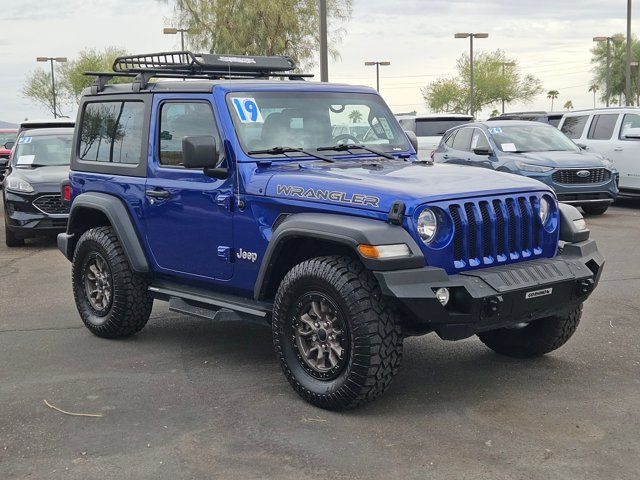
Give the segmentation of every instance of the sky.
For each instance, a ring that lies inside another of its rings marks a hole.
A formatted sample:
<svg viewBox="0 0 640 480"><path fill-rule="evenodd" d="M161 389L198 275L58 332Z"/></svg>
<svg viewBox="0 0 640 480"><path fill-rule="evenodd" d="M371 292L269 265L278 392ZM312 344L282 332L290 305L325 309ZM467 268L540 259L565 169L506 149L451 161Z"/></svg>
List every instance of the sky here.
<svg viewBox="0 0 640 480"><path fill-rule="evenodd" d="M593 36L626 32L626 0L485 0L481 2L461 0L353 0L353 14L350 21L331 25L344 27L345 34L339 47L341 59L329 63L329 79L333 82L375 86L375 67L364 67L365 60L384 60L392 62L390 66L381 68L381 93L394 112L418 111L427 112L420 89L432 81L454 75L457 58L469 49L468 40L453 39L454 32L488 32L489 38L476 40L476 50L504 50L508 56L517 59L523 73L532 73L542 80L545 91L553 89L560 91L555 110L570 99L575 108L592 108L594 98L588 91L592 76L590 58ZM40 66L35 61L36 56L64 56L72 58L83 48L102 48L113 45L134 53L179 49L179 36L163 35L162 28L171 24L171 0L0 0L2 27L0 31L0 120L14 122L29 118L48 118L47 112L20 95L25 76ZM544 93L529 105L512 104L506 110L548 110L551 104ZM635 0L632 31L637 32L640 25L640 2ZM64 113L73 116L75 112L68 108ZM491 108L479 114L488 117ZM318 67L310 73L320 74Z"/></svg>

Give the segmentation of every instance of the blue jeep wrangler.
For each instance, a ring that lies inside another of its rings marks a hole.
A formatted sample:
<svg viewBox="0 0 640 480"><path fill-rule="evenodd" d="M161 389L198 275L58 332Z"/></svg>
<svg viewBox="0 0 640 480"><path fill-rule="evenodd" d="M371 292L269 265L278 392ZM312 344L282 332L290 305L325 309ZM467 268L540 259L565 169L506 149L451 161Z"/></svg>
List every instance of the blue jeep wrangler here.
<svg viewBox="0 0 640 480"><path fill-rule="evenodd" d="M307 402L328 409L352 408L374 399L386 390L401 364L403 337L434 332L447 341L476 336L490 348L509 357L531 357L551 352L565 343L577 329L583 304L599 280L604 261L576 208L558 203L551 188L535 180L493 171L419 162L412 136L403 131L382 98L370 88L307 82L287 57L244 57L173 52L117 58L111 73L96 74L95 84L84 92L79 109L70 174L71 208L67 232L58 237L59 248L72 263L72 286L78 310L88 330L103 338L125 337L141 330L148 321L154 299L168 301L171 310L206 318L231 310L243 317L258 318L271 324L275 353L290 384ZM113 76L131 76L130 84L108 85Z"/></svg>

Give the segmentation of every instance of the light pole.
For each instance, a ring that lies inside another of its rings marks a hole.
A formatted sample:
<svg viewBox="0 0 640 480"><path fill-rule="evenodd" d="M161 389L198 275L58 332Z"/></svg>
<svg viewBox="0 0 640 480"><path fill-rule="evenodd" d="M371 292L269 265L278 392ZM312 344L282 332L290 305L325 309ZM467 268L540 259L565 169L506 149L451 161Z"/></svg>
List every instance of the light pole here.
<svg viewBox="0 0 640 480"><path fill-rule="evenodd" d="M474 113L474 75L473 42L474 38L488 38L488 33L456 33L453 38L460 39L470 38L470 90L469 88L470 113L473 117Z"/></svg>
<svg viewBox="0 0 640 480"><path fill-rule="evenodd" d="M640 105L640 62L631 62L630 65L632 67L638 67L637 90L637 99L636 103L639 107Z"/></svg>
<svg viewBox="0 0 640 480"><path fill-rule="evenodd" d="M606 106L609 107L610 105L610 97L611 75L611 41L620 41L624 38L618 34L613 36L599 36L593 37L593 42L606 42L606 90L605 94L606 102Z"/></svg>
<svg viewBox="0 0 640 480"><path fill-rule="evenodd" d="M171 27L166 27L163 29L163 33L169 35L174 35L178 33L180 33L181 39L181 50L183 51L185 50L184 41L184 34L189 32L189 30L187 29L183 29Z"/></svg>
<svg viewBox="0 0 640 480"><path fill-rule="evenodd" d="M516 63L514 62L501 62L502 70L502 76L504 79L505 73L505 67L512 67L516 65ZM505 112L505 100L503 97L502 102L502 114L506 113Z"/></svg>
<svg viewBox="0 0 640 480"><path fill-rule="evenodd" d="M327 27L327 5L326 0L319 0L319 13L320 47L320 64L321 82L328 82L328 50Z"/></svg>
<svg viewBox="0 0 640 480"><path fill-rule="evenodd" d="M625 84L625 103L627 107L632 103L631 96L631 40L632 42L631 33L631 18L632 0L627 0L627 25L626 48L626 61Z"/></svg>
<svg viewBox="0 0 640 480"><path fill-rule="evenodd" d="M382 66L388 66L392 63L389 61L367 61L366 63L365 61L365 66L376 66L376 89L379 93L380 90L379 77L379 67Z"/></svg>
<svg viewBox="0 0 640 480"><path fill-rule="evenodd" d="M57 118L56 91L55 86L54 62L63 63L67 62L67 57L36 57L37 62L50 62L51 68L52 87L53 107L54 118Z"/></svg>

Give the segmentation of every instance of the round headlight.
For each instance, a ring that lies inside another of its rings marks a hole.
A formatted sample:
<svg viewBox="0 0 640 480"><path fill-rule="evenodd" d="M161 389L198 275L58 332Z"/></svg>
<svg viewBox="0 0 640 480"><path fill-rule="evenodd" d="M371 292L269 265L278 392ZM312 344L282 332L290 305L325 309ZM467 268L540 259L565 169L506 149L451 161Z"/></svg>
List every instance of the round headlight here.
<svg viewBox="0 0 640 480"><path fill-rule="evenodd" d="M545 226L549 218L551 210L551 206L547 198L543 197L540 200L539 210L539 214L542 225Z"/></svg>
<svg viewBox="0 0 640 480"><path fill-rule="evenodd" d="M427 208L421 212L418 218L417 225L417 229L418 233L421 238L425 243L429 243L434 240L437 230L438 224L436 215L431 209Z"/></svg>

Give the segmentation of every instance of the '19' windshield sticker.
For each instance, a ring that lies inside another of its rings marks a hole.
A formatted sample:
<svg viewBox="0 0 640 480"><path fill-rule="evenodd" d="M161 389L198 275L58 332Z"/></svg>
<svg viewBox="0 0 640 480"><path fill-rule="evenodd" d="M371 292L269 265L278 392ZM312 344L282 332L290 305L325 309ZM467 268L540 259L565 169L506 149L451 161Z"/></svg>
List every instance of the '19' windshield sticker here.
<svg viewBox="0 0 640 480"><path fill-rule="evenodd" d="M242 123L263 123L264 120L254 98L233 98L233 103L237 113Z"/></svg>

